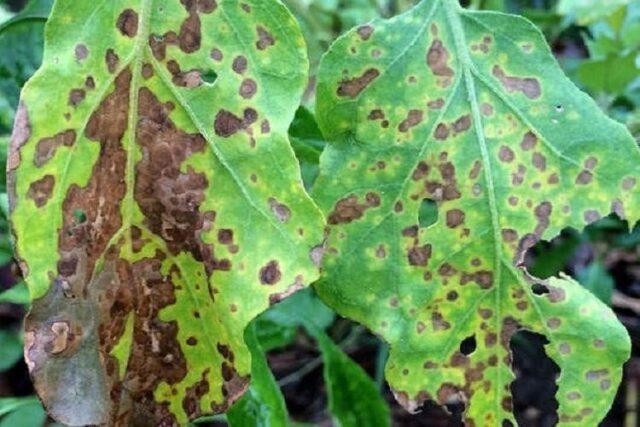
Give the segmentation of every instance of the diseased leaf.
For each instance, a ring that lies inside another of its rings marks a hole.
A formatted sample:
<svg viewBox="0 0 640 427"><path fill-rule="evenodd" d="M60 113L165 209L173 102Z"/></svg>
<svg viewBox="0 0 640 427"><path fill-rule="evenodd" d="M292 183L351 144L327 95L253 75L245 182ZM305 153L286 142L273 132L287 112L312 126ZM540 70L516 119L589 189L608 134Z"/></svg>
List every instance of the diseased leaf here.
<svg viewBox="0 0 640 427"><path fill-rule="evenodd" d="M267 362L264 352L258 340L255 323L246 330L245 337L252 354L252 383L247 393L227 412L227 419L231 427L286 427L288 423L288 414L284 399Z"/></svg>
<svg viewBox="0 0 640 427"><path fill-rule="evenodd" d="M44 65L23 91L8 162L13 223L18 257L34 303L26 324L26 356L37 390L51 414L65 424L186 424L187 419L225 411L248 387L251 362L242 334L248 322L267 307L316 279L322 236L322 217L302 188L300 172L285 134L306 84L306 59L303 39L294 20L278 0L231 0L111 1L85 2L58 0L47 27Z"/></svg>
<svg viewBox="0 0 640 427"><path fill-rule="evenodd" d="M442 403L465 402L465 418L470 425L506 425L517 422L512 412L510 338L521 328L547 336L546 352L561 367L557 395L561 425L596 425L612 402L630 346L628 334L609 309L573 280L563 276L540 280L528 274L523 264L524 253L540 239L549 240L567 226L580 229L613 210L633 223L640 217L638 190L640 151L626 129L602 115L595 103L564 77L539 31L525 19L499 13L464 11L455 0L424 0L409 12L389 21L378 21L359 27L338 40L324 58L319 73L317 119L330 144L321 159L321 172L314 188L316 198L327 216L330 227L323 277L316 287L321 297L343 315L361 322L392 345L385 375L403 406L414 411L428 398ZM420 207L432 200L438 204L438 221L430 226L419 221Z"/></svg>

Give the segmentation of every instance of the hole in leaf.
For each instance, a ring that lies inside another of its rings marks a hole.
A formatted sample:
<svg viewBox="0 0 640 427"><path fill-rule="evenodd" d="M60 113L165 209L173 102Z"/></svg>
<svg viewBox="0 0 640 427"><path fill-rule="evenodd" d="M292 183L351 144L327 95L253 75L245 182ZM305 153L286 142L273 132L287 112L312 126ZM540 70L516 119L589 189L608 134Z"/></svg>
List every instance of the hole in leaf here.
<svg viewBox="0 0 640 427"><path fill-rule="evenodd" d="M513 397L513 411L518 425L525 426L549 426L556 425L558 421L557 409L559 404L555 398L557 390L556 380L560 373L560 367L545 353L544 346L550 342L542 335L526 331L519 331L511 337L510 345L513 356L512 370L516 376L516 380L510 386Z"/></svg>
<svg viewBox="0 0 640 427"><path fill-rule="evenodd" d="M209 70L203 70L200 75L202 82L210 85L214 83L217 79L218 77L217 73L213 70L211 69L207 69Z"/></svg>
<svg viewBox="0 0 640 427"><path fill-rule="evenodd" d="M461 342L460 347L460 351L463 355L468 356L470 355L476 350L477 346L475 335L475 334L469 337L468 337Z"/></svg>
<svg viewBox="0 0 640 427"><path fill-rule="evenodd" d="M406 411L400 411L394 417L395 425L402 426L413 426L417 427L424 426L436 426L459 427L464 427L462 416L464 409L464 404L459 404L447 405L443 407L433 400L427 400L413 415Z"/></svg>
<svg viewBox="0 0 640 427"><path fill-rule="evenodd" d="M549 294L550 290L549 292L549 288L539 283L536 283L532 285L532 290L534 294L539 296L547 294Z"/></svg>
<svg viewBox="0 0 640 427"><path fill-rule="evenodd" d="M436 202L430 199L425 199L422 200L419 210L418 220L420 227L425 228L430 226L436 223L438 218L438 208Z"/></svg>
<svg viewBox="0 0 640 427"><path fill-rule="evenodd" d="M73 214L76 224L81 224L85 223L87 219L86 214L84 211L80 210L74 210Z"/></svg>

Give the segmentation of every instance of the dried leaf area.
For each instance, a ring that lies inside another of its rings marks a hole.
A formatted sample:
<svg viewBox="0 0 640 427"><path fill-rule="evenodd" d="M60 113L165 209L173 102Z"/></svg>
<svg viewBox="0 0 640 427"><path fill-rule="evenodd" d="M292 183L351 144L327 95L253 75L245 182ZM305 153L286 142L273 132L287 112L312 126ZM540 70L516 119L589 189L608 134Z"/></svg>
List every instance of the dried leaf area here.
<svg viewBox="0 0 640 427"><path fill-rule="evenodd" d="M609 308L567 276L540 280L525 271L523 255L541 239L550 240L566 227L580 229L613 212L633 223L640 218L639 174L640 152L625 128L606 117L589 97L578 90L560 70L539 30L523 18L497 13L468 11L452 0L424 0L407 13L387 21L379 20L352 30L334 44L320 65L317 107L319 124L330 143L323 156L313 195L328 218L330 228L323 276L317 287L320 296L339 313L366 325L392 345L385 375L401 404L413 412L430 398L442 404L464 403L467 425L515 425L510 385L515 380L509 339L522 329L546 336L545 352L560 368L557 396L560 425L597 425L613 400L630 347L628 336ZM434 225L420 226L419 214L422 204L436 202L439 217Z"/></svg>
<svg viewBox="0 0 640 427"><path fill-rule="evenodd" d="M112 425L183 424L202 415L223 412L248 388L252 361L242 335L247 324L270 305L313 282L318 277L318 247L323 241L323 220L303 188L299 168L288 142L287 129L306 83L304 42L294 19L279 2L202 0L79 2L58 0L47 26L44 65L23 90L8 160L10 200L17 255L34 303L26 322L25 355L38 392L52 416L69 425L108 424Z"/></svg>

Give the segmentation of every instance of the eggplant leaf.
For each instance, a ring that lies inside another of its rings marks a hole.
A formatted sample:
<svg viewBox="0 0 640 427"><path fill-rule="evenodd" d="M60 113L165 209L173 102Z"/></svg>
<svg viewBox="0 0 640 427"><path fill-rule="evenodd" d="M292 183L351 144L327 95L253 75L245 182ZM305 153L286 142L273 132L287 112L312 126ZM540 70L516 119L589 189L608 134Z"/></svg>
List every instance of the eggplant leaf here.
<svg viewBox="0 0 640 427"><path fill-rule="evenodd" d="M46 28L43 66L23 89L8 160L10 201L17 256L32 298L32 309L26 321L25 354L38 393L53 417L68 425L121 424L181 425L204 414L224 412L247 388L252 362L242 334L249 322L267 307L317 279L323 223L321 214L304 191L297 163L286 133L306 84L307 61L303 39L295 20L278 0L261 0L123 0L84 2L57 0Z"/></svg>
<svg viewBox="0 0 640 427"><path fill-rule="evenodd" d="M524 255L538 240L554 238L565 226L580 229L613 210L633 222L640 218L638 187L640 151L624 127L607 118L587 95L579 91L562 73L539 30L524 18L493 12L466 11L454 0L424 0L409 12L388 21L378 20L355 29L338 40L325 56L319 70L317 120L329 144L321 158L321 169L313 194L328 218L330 232L322 278L316 289L325 302L340 313L366 325L392 345L385 375L401 404L414 411L430 398L443 405L461 401L466 406L465 418L470 425L508 425L515 422L510 385L515 377L511 367L510 338L521 328L547 336L546 353L561 367L557 395L561 425L596 425L608 411L631 347L628 335L611 310L573 280L563 276L540 280L529 274L523 264ZM435 202L439 213L435 224L420 218L421 207Z"/></svg>

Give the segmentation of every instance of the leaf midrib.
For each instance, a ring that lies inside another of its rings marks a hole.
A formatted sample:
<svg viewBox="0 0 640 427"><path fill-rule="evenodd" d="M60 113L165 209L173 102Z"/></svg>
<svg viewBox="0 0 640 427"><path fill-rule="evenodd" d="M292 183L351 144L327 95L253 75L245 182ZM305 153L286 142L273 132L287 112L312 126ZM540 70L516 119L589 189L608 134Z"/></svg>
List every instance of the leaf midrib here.
<svg viewBox="0 0 640 427"><path fill-rule="evenodd" d="M444 0L445 7L448 21L453 33L455 50L463 72L468 95L468 99L472 112L474 128L482 156L484 177L486 182L493 232L495 258L494 263L494 287L492 291L495 295L494 307L495 331L502 331L500 323L502 315L501 263L504 256L501 243L501 236L499 214L497 206L492 165L482 127L483 123L478 103L474 79L471 72L472 62L466 44L466 35L460 18L461 8L458 0ZM495 407L500 414L504 412L501 403L503 396L502 368L497 366L496 371L497 388L496 386Z"/></svg>

